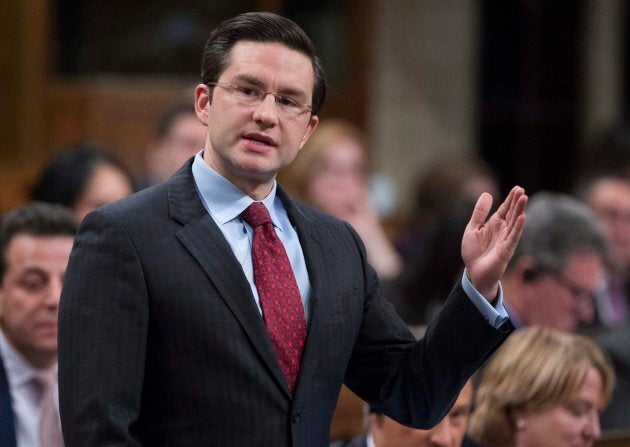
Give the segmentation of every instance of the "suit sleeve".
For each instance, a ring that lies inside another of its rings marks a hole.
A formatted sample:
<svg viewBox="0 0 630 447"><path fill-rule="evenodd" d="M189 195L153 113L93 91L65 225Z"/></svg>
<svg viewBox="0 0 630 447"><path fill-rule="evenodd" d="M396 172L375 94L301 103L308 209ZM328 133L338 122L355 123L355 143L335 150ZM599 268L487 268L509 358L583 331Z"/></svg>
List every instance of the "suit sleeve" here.
<svg viewBox="0 0 630 447"><path fill-rule="evenodd" d="M353 230L364 265L365 298L361 326L345 377L346 385L375 408L401 423L418 428L428 428L438 423L453 405L461 389L468 379L507 337L513 328L509 321L497 329L493 328L466 295L459 280L449 295L438 317L428 328L424 337L417 342L385 297L376 274L367 263L364 247Z"/></svg>
<svg viewBox="0 0 630 447"><path fill-rule="evenodd" d="M133 245L126 231L103 211L95 211L85 219L76 238L68 266L60 304L59 325L59 386L61 419L66 447L113 446L136 446L141 444L130 434L130 427L138 417L143 385L145 353L148 325L148 299L141 266Z"/></svg>

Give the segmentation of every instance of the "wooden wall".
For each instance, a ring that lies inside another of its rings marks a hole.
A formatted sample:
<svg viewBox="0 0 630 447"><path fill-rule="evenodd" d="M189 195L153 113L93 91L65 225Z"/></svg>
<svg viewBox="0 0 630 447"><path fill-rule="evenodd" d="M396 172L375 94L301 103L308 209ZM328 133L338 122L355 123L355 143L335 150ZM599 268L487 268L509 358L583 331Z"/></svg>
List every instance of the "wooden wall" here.
<svg viewBox="0 0 630 447"><path fill-rule="evenodd" d="M107 76L101 75L77 78L65 78L55 73L53 55L55 2L50 0L5 0L0 13L0 152L0 213L24 202L28 191L44 164L66 145L80 140L104 145L127 164L133 173L139 175L143 172L145 151L153 136L156 119L166 106L189 90L192 102L192 89L198 80L169 77L125 76ZM364 36L369 32L368 7L354 8L360 0L350 0L348 4L345 20L351 54L347 55L348 82L340 89L333 89L329 95L324 116L343 116L360 124L364 123L366 96L365 66L367 62L367 45ZM282 12L284 0L260 0L261 9Z"/></svg>

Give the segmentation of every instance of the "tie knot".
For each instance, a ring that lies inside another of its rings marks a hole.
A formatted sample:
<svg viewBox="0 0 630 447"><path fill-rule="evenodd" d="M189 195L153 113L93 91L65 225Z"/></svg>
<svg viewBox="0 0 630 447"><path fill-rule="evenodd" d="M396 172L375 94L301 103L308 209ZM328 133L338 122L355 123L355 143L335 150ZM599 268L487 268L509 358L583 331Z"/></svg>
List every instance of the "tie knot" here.
<svg viewBox="0 0 630 447"><path fill-rule="evenodd" d="M267 209L261 202L255 202L250 205L241 213L241 217L251 226L255 228L256 227L268 223L272 222L271 218Z"/></svg>
<svg viewBox="0 0 630 447"><path fill-rule="evenodd" d="M35 374L32 380L37 383L42 389L47 389L54 386L56 382L57 374L56 370L50 370L46 371L40 371Z"/></svg>

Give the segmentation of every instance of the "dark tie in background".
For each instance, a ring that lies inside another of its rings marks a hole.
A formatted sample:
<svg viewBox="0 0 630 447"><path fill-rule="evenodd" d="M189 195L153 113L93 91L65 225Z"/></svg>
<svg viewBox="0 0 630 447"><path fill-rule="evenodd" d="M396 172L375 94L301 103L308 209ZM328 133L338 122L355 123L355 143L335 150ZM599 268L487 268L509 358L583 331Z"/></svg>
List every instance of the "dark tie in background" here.
<svg viewBox="0 0 630 447"><path fill-rule="evenodd" d="M259 202L254 202L240 215L254 230L252 246L252 255L254 279L259 296L264 320L286 380L289 389L292 393L299 374L301 357L306 335L306 322L300 293L286 252L274 229L270 216L265 206Z"/></svg>

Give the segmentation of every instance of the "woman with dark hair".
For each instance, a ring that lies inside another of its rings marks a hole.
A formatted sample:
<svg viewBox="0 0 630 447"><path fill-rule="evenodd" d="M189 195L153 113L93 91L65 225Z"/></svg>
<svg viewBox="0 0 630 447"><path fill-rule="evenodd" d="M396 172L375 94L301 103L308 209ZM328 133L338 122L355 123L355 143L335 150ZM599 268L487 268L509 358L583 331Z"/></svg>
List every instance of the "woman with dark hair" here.
<svg viewBox="0 0 630 447"><path fill-rule="evenodd" d="M127 196L134 192L134 183L130 174L118 160L97 146L82 144L77 144L68 148L55 157L43 170L37 182L31 192L31 199L35 200L61 204L72 209L79 220L83 219L89 212L98 207L118 200Z"/></svg>

